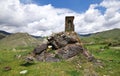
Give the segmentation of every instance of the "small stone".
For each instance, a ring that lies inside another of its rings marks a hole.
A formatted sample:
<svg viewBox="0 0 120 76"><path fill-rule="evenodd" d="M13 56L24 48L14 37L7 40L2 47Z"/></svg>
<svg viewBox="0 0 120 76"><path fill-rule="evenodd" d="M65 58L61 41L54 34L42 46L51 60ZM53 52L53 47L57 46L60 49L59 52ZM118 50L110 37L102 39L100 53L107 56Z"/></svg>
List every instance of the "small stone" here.
<svg viewBox="0 0 120 76"><path fill-rule="evenodd" d="M79 64L76 64L80 67L78 68L82 68L83 67Z"/></svg>
<svg viewBox="0 0 120 76"><path fill-rule="evenodd" d="M89 56L91 57L88 57L88 61L90 61L90 62L94 60L95 58L93 56Z"/></svg>
<svg viewBox="0 0 120 76"><path fill-rule="evenodd" d="M97 60L98 64L99 63L103 62L101 60Z"/></svg>
<svg viewBox="0 0 120 76"><path fill-rule="evenodd" d="M11 67L7 66L3 68L5 69L3 70L7 71L11 70Z"/></svg>
<svg viewBox="0 0 120 76"><path fill-rule="evenodd" d="M101 68L105 68L103 66L99 66Z"/></svg>
<svg viewBox="0 0 120 76"><path fill-rule="evenodd" d="M15 55L14 57L18 59L19 59L23 56L19 55Z"/></svg>
<svg viewBox="0 0 120 76"><path fill-rule="evenodd" d="M53 47L50 45L47 47L50 49Z"/></svg>
<svg viewBox="0 0 120 76"><path fill-rule="evenodd" d="M11 50L16 51L16 49L14 48Z"/></svg>
<svg viewBox="0 0 120 76"><path fill-rule="evenodd" d="M21 74L25 74L29 71L28 70L24 70L19 73Z"/></svg>
<svg viewBox="0 0 120 76"><path fill-rule="evenodd" d="M101 51L104 51L106 49L101 49Z"/></svg>
<svg viewBox="0 0 120 76"><path fill-rule="evenodd" d="M34 60L35 59L31 56L25 58L26 62L33 62Z"/></svg>

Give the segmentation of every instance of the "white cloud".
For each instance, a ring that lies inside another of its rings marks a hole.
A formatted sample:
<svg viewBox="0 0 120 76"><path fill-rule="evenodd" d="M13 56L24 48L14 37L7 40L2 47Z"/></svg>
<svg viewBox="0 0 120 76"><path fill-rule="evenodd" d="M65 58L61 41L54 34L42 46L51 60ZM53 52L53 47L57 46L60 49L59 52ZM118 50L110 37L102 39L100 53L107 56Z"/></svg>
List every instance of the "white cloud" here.
<svg viewBox="0 0 120 76"><path fill-rule="evenodd" d="M49 35L53 32L57 32L64 31L64 20L65 16L73 15L75 16L75 20L74 22L76 31L79 33L91 33L101 31L108 29L116 28L120 28L120 20L119 22L120 16L120 9L119 4L120 6L120 1L118 0L105 0L99 4L91 4L88 10L85 11L87 12L81 13L77 13L74 11L69 10L71 9L60 8L56 8L54 7L50 4L42 6L40 6L35 4L29 3L31 4L23 4L18 0L1 0L0 3L0 30L3 30L11 32L28 32L29 34L45 36ZM96 9L96 7L102 7L106 8L106 10L104 14L101 13L100 10ZM32 0L27 0L30 1Z"/></svg>

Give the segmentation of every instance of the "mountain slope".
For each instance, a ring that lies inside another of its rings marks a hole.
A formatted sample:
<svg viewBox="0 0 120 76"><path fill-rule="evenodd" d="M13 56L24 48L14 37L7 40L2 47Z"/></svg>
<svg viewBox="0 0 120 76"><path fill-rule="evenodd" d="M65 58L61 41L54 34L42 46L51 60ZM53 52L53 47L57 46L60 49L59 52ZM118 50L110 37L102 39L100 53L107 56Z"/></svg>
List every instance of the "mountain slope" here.
<svg viewBox="0 0 120 76"><path fill-rule="evenodd" d="M113 39L120 38L120 29L113 29L111 30L100 32L97 33L92 35L92 37L96 37L96 36L104 39L109 38Z"/></svg>
<svg viewBox="0 0 120 76"><path fill-rule="evenodd" d="M30 35L26 33L14 33L16 34L12 34L0 40L0 46L3 47L15 47L28 46L35 46L39 44L41 42L39 41L38 40L34 38Z"/></svg>
<svg viewBox="0 0 120 76"><path fill-rule="evenodd" d="M0 30L0 39L7 37L5 36L12 34L5 31Z"/></svg>
<svg viewBox="0 0 120 76"><path fill-rule="evenodd" d="M2 33L6 35L10 35L11 33L4 31L0 30L0 33Z"/></svg>
<svg viewBox="0 0 120 76"><path fill-rule="evenodd" d="M95 33L87 37L82 37L83 42L90 43L90 42L97 43L115 43L120 44L120 29L114 29L110 30L101 32Z"/></svg>

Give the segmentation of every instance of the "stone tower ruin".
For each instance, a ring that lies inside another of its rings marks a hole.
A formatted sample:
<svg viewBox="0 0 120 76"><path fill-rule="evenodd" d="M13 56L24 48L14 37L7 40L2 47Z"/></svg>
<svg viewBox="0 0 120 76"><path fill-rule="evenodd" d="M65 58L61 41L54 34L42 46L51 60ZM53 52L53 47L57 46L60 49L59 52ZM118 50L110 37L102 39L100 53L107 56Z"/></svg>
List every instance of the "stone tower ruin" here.
<svg viewBox="0 0 120 76"><path fill-rule="evenodd" d="M70 32L74 31L74 23L73 25L74 16L66 16L65 19L65 32Z"/></svg>
<svg viewBox="0 0 120 76"><path fill-rule="evenodd" d="M66 16L65 19L65 32L61 32L59 33L53 34L47 38L47 42L40 45L35 48L32 52L33 57L40 61L41 61L45 62L43 61L52 62L50 61L57 62L63 60L63 59L66 60L70 58L72 58L80 54L82 54L81 57L82 55L85 56L88 60L89 61L95 60L94 59L94 57L85 49L84 48L78 34L75 32L74 31L74 23L73 25L74 16Z"/></svg>

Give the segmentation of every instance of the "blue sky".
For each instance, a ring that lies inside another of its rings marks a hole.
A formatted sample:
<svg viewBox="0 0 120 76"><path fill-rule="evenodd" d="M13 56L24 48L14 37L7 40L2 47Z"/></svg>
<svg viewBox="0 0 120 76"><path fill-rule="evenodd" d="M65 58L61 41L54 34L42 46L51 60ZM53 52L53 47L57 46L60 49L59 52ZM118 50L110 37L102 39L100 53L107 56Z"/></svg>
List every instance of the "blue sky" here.
<svg viewBox="0 0 120 76"><path fill-rule="evenodd" d="M21 2L26 3L34 3L40 5L45 5L50 4L56 8L67 8L80 13L84 12L89 8L90 4L98 4L104 0L21 0ZM101 8L98 9L103 10L105 9L101 7Z"/></svg>

